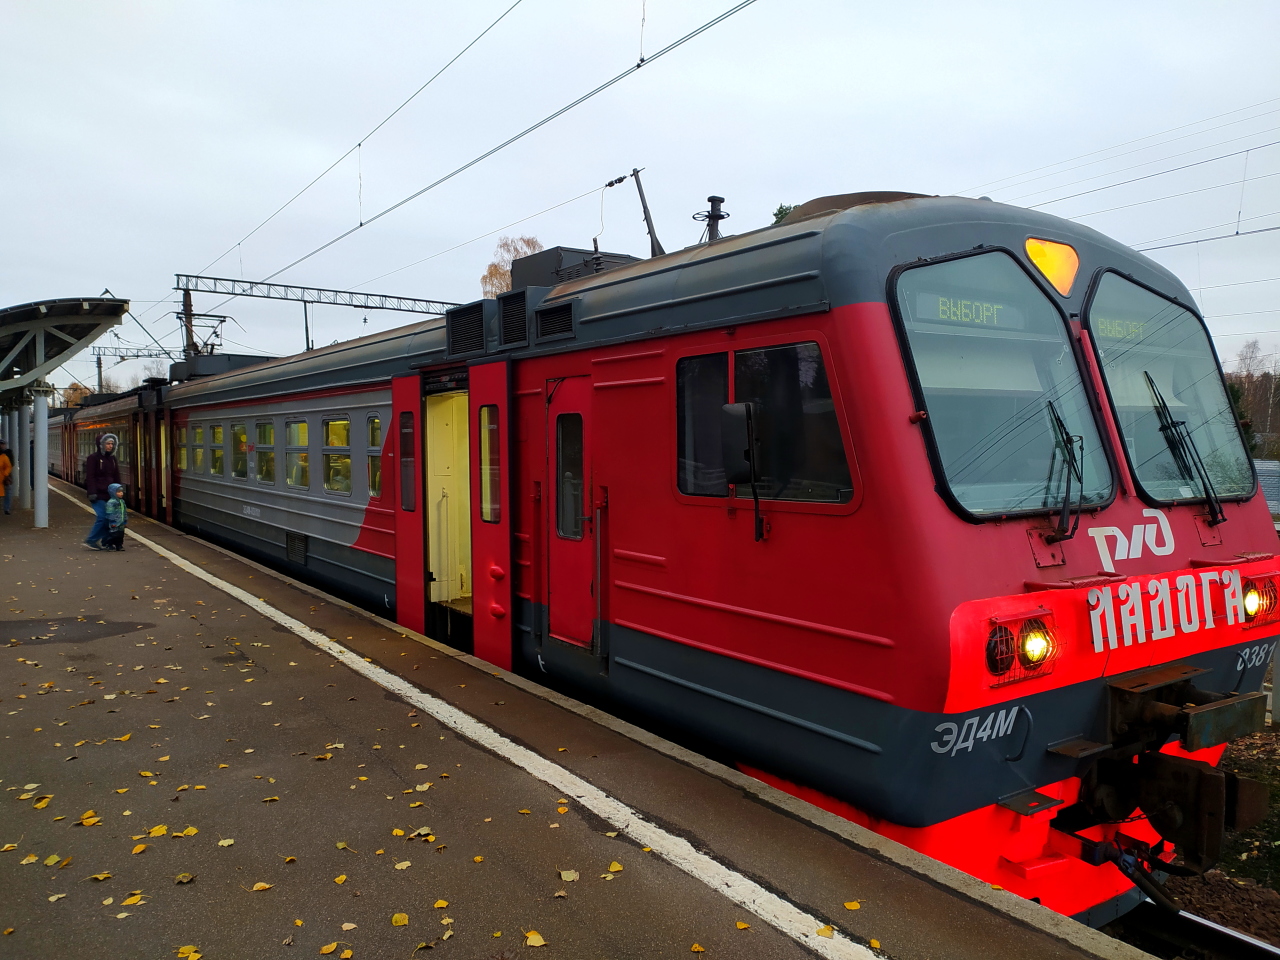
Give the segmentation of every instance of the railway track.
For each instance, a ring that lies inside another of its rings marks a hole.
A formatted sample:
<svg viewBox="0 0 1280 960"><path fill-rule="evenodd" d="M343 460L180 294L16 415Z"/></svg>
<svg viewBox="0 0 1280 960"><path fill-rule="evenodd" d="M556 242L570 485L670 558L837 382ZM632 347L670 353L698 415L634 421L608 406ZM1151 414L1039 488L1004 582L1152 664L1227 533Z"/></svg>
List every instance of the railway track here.
<svg viewBox="0 0 1280 960"><path fill-rule="evenodd" d="M1280 948L1240 932L1187 912L1172 914L1147 901L1111 925L1110 931L1121 939L1166 960L1272 960L1280 957Z"/></svg>

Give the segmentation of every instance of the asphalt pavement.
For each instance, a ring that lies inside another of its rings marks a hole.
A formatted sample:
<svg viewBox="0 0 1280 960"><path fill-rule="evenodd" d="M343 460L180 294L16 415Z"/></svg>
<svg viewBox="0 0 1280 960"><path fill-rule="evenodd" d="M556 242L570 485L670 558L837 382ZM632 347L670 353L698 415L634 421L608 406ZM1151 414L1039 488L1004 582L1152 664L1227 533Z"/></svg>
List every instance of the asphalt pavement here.
<svg viewBox="0 0 1280 960"><path fill-rule="evenodd" d="M81 543L90 519L76 503L52 494L49 530L31 530L29 513L0 518L0 851L0 957L399 958L675 958L695 954L760 959L822 956L932 958L1143 956L1003 892L986 891L866 839L863 831L579 704L428 641L160 524L134 518L132 529L182 563L129 538L124 553L95 552Z"/></svg>

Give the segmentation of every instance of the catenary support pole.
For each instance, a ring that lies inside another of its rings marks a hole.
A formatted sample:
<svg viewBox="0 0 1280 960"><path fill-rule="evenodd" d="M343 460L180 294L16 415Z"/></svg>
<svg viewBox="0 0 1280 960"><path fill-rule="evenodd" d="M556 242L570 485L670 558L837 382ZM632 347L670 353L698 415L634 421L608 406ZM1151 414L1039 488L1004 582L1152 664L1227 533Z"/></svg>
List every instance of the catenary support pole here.
<svg viewBox="0 0 1280 960"><path fill-rule="evenodd" d="M32 496L31 479L32 475L31 452L31 432L30 425L32 410L29 399L25 398L19 410L19 418L18 429L20 452L21 472L19 488L19 509L30 510L32 506Z"/></svg>
<svg viewBox="0 0 1280 960"><path fill-rule="evenodd" d="M33 527L38 528L48 528L48 522L48 396L43 390L36 394L34 401L32 475L34 483L34 510Z"/></svg>

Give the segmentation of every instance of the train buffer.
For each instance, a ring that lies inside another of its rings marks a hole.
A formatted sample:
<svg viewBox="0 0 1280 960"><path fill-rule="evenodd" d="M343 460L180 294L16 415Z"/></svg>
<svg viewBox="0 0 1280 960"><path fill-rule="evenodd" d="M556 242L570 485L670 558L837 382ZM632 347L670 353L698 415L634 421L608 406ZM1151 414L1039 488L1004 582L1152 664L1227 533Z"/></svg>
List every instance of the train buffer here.
<svg viewBox="0 0 1280 960"><path fill-rule="evenodd" d="M0 701L0 956L45 957L72 944L82 956L331 957L460 957L657 958L701 953L728 958L990 958L1142 957L1138 950L959 873L682 748L151 521L135 520L124 553L92 552L81 542L89 521L80 492L54 483L48 531L7 523L1 528Z"/></svg>

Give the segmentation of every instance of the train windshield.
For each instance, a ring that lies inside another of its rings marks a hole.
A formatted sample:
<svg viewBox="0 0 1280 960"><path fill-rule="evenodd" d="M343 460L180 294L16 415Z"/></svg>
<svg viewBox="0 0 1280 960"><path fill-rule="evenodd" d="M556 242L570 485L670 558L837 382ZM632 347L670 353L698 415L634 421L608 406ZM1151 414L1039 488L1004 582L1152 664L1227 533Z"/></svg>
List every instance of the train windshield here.
<svg viewBox="0 0 1280 960"><path fill-rule="evenodd" d="M897 301L928 418L937 458L951 492L961 507L977 517L1059 509L1067 502L1075 508L1104 503L1112 496L1112 477L1063 320L1048 298L1008 254L994 252L904 270L897 283Z"/></svg>
<svg viewBox="0 0 1280 960"><path fill-rule="evenodd" d="M1165 501L1247 496L1254 491L1254 477L1207 333L1201 321L1188 310L1120 276L1105 273L1088 309L1088 324L1116 412L1126 451L1138 482L1149 496Z"/></svg>

